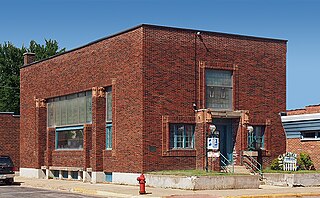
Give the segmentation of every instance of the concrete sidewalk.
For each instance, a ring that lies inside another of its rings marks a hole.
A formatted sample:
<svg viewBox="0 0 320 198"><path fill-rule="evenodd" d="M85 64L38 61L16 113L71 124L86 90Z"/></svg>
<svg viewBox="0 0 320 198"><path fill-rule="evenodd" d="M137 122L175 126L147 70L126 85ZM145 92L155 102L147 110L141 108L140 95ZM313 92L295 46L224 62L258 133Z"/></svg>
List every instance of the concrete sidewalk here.
<svg viewBox="0 0 320 198"><path fill-rule="evenodd" d="M174 198L187 197L206 197L210 198L225 197L239 197L243 198L252 197L261 197L265 198L272 197L320 197L320 187L297 187L293 188L287 187L279 187L262 185L260 189L248 189L226 190L201 190L195 191L189 190L169 189L146 187L147 195L139 195L139 185L135 186L111 184L96 184L84 183L77 181L72 181L49 179L51 180L41 179L36 179L24 178L19 176L15 178L15 182L21 183L21 186L65 191L91 195L95 195L103 197L170 197Z"/></svg>

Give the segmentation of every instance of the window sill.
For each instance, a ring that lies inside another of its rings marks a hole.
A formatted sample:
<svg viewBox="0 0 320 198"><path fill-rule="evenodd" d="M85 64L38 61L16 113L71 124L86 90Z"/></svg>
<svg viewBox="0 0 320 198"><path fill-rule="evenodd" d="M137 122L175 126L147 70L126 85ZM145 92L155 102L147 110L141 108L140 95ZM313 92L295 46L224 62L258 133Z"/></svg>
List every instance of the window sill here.
<svg viewBox="0 0 320 198"><path fill-rule="evenodd" d="M302 138L304 139L299 139L302 141L320 141L320 138Z"/></svg>
<svg viewBox="0 0 320 198"><path fill-rule="evenodd" d="M196 155L196 150L194 149L171 149L173 150L164 151L162 152L162 156L173 156L188 157L195 157Z"/></svg>
<svg viewBox="0 0 320 198"><path fill-rule="evenodd" d="M115 150L110 149L106 149L104 150L103 151L103 155L104 159L106 157L114 157L115 155Z"/></svg>
<svg viewBox="0 0 320 198"><path fill-rule="evenodd" d="M55 149L55 151L82 151L85 149Z"/></svg>

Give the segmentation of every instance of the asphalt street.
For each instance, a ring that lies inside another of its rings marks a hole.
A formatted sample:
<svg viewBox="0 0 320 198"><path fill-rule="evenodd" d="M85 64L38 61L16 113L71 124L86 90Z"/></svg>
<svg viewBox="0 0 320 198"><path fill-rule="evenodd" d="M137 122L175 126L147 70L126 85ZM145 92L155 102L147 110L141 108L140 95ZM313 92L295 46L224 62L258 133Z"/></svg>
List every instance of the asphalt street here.
<svg viewBox="0 0 320 198"><path fill-rule="evenodd" d="M5 185L0 183L0 197L3 198L53 198L58 198L56 197L65 198L96 198L96 196L91 196L78 194L65 192L52 191L34 188L21 187L21 186L17 184L13 185Z"/></svg>

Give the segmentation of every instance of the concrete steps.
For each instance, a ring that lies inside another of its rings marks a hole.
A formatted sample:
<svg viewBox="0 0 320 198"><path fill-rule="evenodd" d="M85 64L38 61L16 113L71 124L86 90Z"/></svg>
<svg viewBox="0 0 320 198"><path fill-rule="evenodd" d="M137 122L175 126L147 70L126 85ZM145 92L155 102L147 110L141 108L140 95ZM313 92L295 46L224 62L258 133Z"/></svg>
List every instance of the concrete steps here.
<svg viewBox="0 0 320 198"><path fill-rule="evenodd" d="M234 168L234 173L239 174L251 174L250 170L249 170L244 166L236 165L233 167L231 166L233 165L229 165L228 167L227 165L228 171L229 169L232 173L232 169Z"/></svg>

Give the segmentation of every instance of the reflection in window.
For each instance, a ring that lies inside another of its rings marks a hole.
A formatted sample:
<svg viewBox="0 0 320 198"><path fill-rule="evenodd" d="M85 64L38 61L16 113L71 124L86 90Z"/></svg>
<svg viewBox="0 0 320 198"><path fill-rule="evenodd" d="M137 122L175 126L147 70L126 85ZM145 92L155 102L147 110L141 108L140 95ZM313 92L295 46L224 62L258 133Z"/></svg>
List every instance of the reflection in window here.
<svg viewBox="0 0 320 198"><path fill-rule="evenodd" d="M56 131L56 149L82 149L83 147L83 127L71 127L69 128L57 128Z"/></svg>

